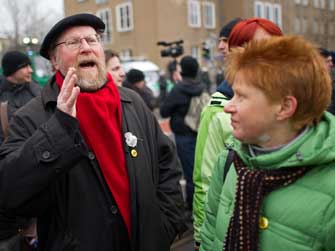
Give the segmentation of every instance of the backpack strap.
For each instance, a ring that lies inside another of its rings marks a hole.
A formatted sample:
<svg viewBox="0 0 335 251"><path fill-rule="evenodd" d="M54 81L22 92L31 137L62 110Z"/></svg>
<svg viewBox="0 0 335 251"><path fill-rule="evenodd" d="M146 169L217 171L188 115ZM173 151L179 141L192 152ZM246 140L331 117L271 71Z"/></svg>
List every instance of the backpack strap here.
<svg viewBox="0 0 335 251"><path fill-rule="evenodd" d="M1 102L0 105L0 116L1 128L3 132L4 139L6 139L8 137L9 131L8 111L8 101L4 102Z"/></svg>
<svg viewBox="0 0 335 251"><path fill-rule="evenodd" d="M231 165L233 162L233 161L235 154L234 150L229 149L229 150L226 161L224 166L223 177L223 185L225 182L226 177Z"/></svg>

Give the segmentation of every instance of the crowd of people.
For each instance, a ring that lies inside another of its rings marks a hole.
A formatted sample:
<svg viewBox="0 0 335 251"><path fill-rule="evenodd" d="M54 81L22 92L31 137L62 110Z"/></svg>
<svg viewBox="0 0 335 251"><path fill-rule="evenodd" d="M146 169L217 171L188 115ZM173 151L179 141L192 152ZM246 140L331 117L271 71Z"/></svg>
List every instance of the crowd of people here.
<svg viewBox="0 0 335 251"><path fill-rule="evenodd" d="M158 100L146 85L144 73L136 68L124 73L118 52L104 49L100 39L106 24L93 14L76 14L62 19L51 28L42 42L40 54L52 64L54 75L43 89L33 82L31 63L25 54L17 51L7 52L2 59L3 75L0 86L0 251L60 250L165 251L188 229L187 221L192 222L194 233L194 250L209 251L305 250L322 251L335 251L335 107L332 75L333 59L330 52L298 36L286 36L274 22L262 18L234 19L221 28L218 39L218 49L224 58L224 76L216 91L211 93L206 75L200 73L200 66L196 59L187 55L169 63L167 76L162 75L159 81L161 91ZM161 117L169 118L174 141L162 132L154 112L158 107ZM180 181L184 177L186 181L186 197L182 192Z"/></svg>

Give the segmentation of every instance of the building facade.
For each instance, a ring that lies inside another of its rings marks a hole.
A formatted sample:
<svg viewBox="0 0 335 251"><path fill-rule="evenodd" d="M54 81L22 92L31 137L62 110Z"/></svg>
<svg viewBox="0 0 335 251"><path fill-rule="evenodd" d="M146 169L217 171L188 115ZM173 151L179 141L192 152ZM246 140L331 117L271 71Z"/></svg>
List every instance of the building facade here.
<svg viewBox="0 0 335 251"><path fill-rule="evenodd" d="M83 12L91 13L100 17L106 24L106 31L103 38L105 48L111 48L119 52L122 58L133 57L141 57L149 59L156 63L163 68L171 58L164 58L159 54L164 47L156 45L158 41L170 42L179 40L183 40L184 53L196 57L202 64L209 63L202 56L202 48L206 47L210 49L211 58L215 57L217 36L223 24L235 17L241 17L246 18L256 16L270 19L281 27L285 34L299 34L323 47L330 49L335 49L335 38L334 33L335 25L334 14L335 0L135 0L64 0L64 11L66 16Z"/></svg>

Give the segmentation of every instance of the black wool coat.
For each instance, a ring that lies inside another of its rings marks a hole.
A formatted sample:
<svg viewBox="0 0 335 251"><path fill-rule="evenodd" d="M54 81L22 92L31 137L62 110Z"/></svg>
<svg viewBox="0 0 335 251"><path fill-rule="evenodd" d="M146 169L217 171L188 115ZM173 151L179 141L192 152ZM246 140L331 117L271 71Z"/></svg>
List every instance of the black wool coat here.
<svg viewBox="0 0 335 251"><path fill-rule="evenodd" d="M59 89L53 78L43 90L41 96L32 100L13 117L8 141L0 149L0 207L17 215L37 217L40 250L115 251L123 250L123 244L118 242L117 221L121 218L93 153L88 149L80 132L77 120L55 108ZM129 245L132 251L168 251L170 246L176 235L184 229L182 196L179 184L181 169L178 163L174 145L162 132L155 118L138 95L133 91L120 87L119 90L123 115L122 133L131 132L139 138L136 148L138 155L133 158L130 148L124 142L124 149L130 186L130 192L132 231Z"/></svg>

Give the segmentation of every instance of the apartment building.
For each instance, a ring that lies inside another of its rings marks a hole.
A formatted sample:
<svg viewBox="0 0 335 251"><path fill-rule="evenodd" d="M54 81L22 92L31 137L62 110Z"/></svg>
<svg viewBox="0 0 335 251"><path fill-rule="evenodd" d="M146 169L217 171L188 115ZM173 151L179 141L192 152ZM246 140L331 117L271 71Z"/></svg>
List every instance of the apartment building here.
<svg viewBox="0 0 335 251"><path fill-rule="evenodd" d="M106 24L106 31L103 39L105 48L111 48L119 52L123 58L132 57L143 57L153 61L164 68L170 58L161 58L160 51L164 48L156 45L159 40L169 42L179 40L184 40L184 54L192 55L204 64L209 62L202 58L202 48L204 44L211 50L211 59L215 55L217 36L223 24L235 17L242 17L246 18L255 16L270 19L282 28L285 34L299 34L329 49L335 49L334 21L334 0L64 0L64 7L65 15L71 15L76 13L85 12L95 14L101 18Z"/></svg>
<svg viewBox="0 0 335 251"><path fill-rule="evenodd" d="M215 48L216 38L220 28L217 20L219 15L218 4L218 0L189 1L181 0L135 0L131 1L119 0L64 0L64 5L65 15L69 15L81 12L87 12L98 15L106 24L106 33L104 37L104 44L106 48L111 48L119 52L123 58L132 57L142 57L150 59L162 67L166 65L171 58L161 58L160 51L165 48L157 45L157 41L163 41L170 42L180 40L184 41L183 45L185 53L201 59L201 49L204 42L211 43L211 48Z"/></svg>
<svg viewBox="0 0 335 251"><path fill-rule="evenodd" d="M335 48L335 31L334 33L335 25L335 0L267 0L263 1L257 0L259 1L248 1L249 3L253 2L253 11L249 5L249 12L254 13L254 16L263 17L272 20L280 26L285 34L295 34L303 36L308 39L323 47L334 50Z"/></svg>

